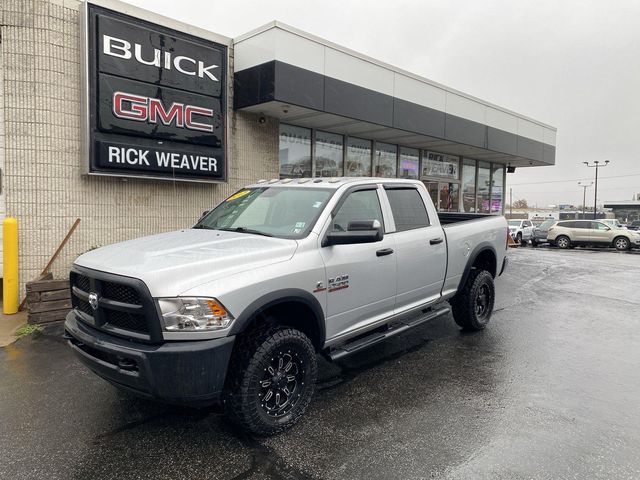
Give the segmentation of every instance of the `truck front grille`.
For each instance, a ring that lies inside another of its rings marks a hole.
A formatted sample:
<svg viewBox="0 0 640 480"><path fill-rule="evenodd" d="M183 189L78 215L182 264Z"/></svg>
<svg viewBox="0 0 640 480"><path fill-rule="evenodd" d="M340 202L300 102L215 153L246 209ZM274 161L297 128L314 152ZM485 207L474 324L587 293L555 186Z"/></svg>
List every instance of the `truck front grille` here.
<svg viewBox="0 0 640 480"><path fill-rule="evenodd" d="M127 312L112 310L106 310L106 323L117 328L145 333L148 332L148 326L144 315L134 314Z"/></svg>
<svg viewBox="0 0 640 480"><path fill-rule="evenodd" d="M140 300L139 293L133 288L129 286L108 281L103 283L103 295L107 298L124 303L136 305L141 305Z"/></svg>
<svg viewBox="0 0 640 480"><path fill-rule="evenodd" d="M72 305L79 320L96 328L112 334L136 340L145 341L161 340L161 334L155 306L146 286L141 280L91 270L74 266L70 274L70 282L72 297ZM97 308L92 308L88 297L93 294L98 298Z"/></svg>

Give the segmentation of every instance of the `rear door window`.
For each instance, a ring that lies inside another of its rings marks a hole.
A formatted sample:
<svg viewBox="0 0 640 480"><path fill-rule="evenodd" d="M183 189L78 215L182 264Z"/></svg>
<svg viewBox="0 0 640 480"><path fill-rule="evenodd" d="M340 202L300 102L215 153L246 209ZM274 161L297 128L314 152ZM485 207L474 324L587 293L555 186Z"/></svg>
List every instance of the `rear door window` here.
<svg viewBox="0 0 640 480"><path fill-rule="evenodd" d="M600 230L605 230L605 231L609 229L609 227L604 224L600 222L591 222L591 229Z"/></svg>
<svg viewBox="0 0 640 480"><path fill-rule="evenodd" d="M430 225L429 218L422 198L417 190L413 188L406 188L396 189L386 189L386 194L390 204L397 232L426 227Z"/></svg>

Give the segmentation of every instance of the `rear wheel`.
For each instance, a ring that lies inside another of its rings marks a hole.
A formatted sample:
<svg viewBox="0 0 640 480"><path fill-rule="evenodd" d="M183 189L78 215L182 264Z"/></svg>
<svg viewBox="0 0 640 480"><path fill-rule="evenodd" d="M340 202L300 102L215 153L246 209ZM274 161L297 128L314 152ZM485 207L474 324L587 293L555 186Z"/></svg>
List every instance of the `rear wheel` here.
<svg viewBox="0 0 640 480"><path fill-rule="evenodd" d="M229 378L227 383L226 404L231 418L244 429L257 435L272 435L292 427L305 412L313 396L317 374L317 358L312 342L300 331L293 329L280 327L254 332L238 340L229 369Z"/></svg>
<svg viewBox="0 0 640 480"><path fill-rule="evenodd" d="M454 319L459 326L465 330L481 330L485 328L489 321L493 310L495 299L495 289L492 275L487 270L477 270L473 269L464 285L461 289L451 301L452 310Z"/></svg>
<svg viewBox="0 0 640 480"><path fill-rule="evenodd" d="M558 236L555 240L555 245L559 248L563 249L567 249L571 247L571 242L569 238L567 236L561 235L562 236Z"/></svg>
<svg viewBox="0 0 640 480"><path fill-rule="evenodd" d="M516 243L523 245L522 244L522 237L521 233L518 233L516 236Z"/></svg>
<svg viewBox="0 0 640 480"><path fill-rule="evenodd" d="M630 248L630 244L629 240L625 237L618 237L614 239L613 243L616 249L620 251L628 250Z"/></svg>

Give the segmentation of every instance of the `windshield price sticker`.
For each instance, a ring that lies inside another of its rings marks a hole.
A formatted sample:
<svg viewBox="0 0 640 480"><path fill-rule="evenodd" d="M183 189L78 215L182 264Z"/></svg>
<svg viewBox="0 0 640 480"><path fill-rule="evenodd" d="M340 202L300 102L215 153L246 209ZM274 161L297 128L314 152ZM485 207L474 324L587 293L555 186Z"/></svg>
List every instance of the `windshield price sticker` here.
<svg viewBox="0 0 640 480"><path fill-rule="evenodd" d="M229 202L243 197L247 195L252 191L250 190L245 190L238 192L230 197L225 201Z"/></svg>

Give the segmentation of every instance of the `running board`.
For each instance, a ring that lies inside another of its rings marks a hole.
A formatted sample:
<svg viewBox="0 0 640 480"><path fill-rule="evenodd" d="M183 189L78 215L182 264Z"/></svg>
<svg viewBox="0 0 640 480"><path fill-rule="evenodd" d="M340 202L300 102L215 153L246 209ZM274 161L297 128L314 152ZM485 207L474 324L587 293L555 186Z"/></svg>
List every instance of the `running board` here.
<svg viewBox="0 0 640 480"><path fill-rule="evenodd" d="M361 350L368 348L385 340L438 317L448 314L451 310L449 306L444 306L435 310L429 311L421 316L416 316L404 319L398 319L391 321L388 325L388 330L381 332L377 331L365 336L335 348L328 353L329 358L333 361L338 360Z"/></svg>

